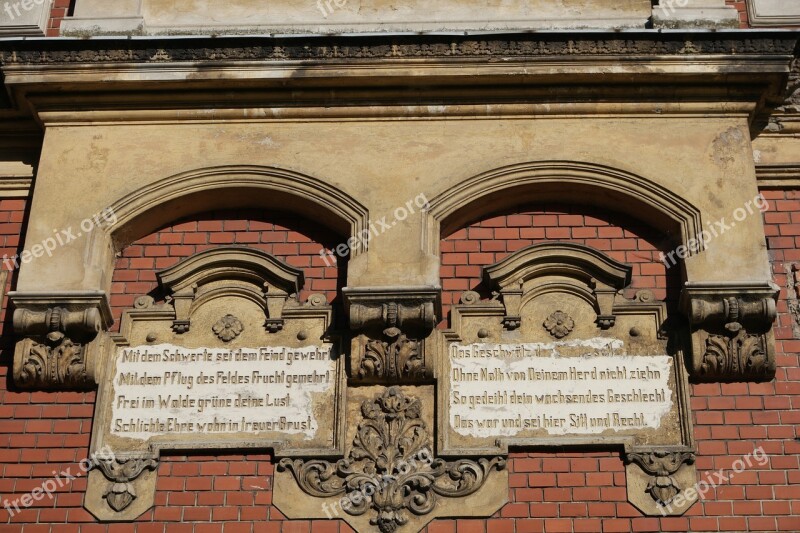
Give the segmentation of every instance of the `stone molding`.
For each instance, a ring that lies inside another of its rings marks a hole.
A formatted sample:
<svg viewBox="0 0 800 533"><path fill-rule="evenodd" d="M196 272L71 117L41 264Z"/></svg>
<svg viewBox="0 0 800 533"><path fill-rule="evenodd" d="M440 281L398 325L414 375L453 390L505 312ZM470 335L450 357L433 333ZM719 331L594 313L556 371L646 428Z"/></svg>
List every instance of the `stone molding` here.
<svg viewBox="0 0 800 533"><path fill-rule="evenodd" d="M112 324L110 308L105 294L100 292L25 293L15 291L8 294L14 305L13 325L15 333L23 337L15 346L13 373L15 384L24 389L84 390L93 388L96 384L97 374L96 364L105 339L104 331Z"/></svg>
<svg viewBox="0 0 800 533"><path fill-rule="evenodd" d="M751 26L756 27L768 27L800 25L800 4L791 0L749 0L746 2L748 13L748 21Z"/></svg>
<svg viewBox="0 0 800 533"><path fill-rule="evenodd" d="M351 345L350 366L350 380L366 383L377 383L426 382L433 378L433 362L431 356L426 356L425 340L436 325L441 307L441 287L379 287L357 288L348 287L343 289L345 301L345 312L349 319L350 328L354 335Z"/></svg>
<svg viewBox="0 0 800 533"><path fill-rule="evenodd" d="M553 33L546 38L528 34L472 36L429 35L415 36L390 35L384 36L284 37L217 37L210 43L208 37L186 38L176 42L161 40L157 48L151 40L108 39L98 40L66 40L51 48L45 43L28 44L16 42L0 52L0 65L79 63L160 63L188 61L223 62L232 59L240 61L266 61L309 60L338 62L349 59L456 58L576 56L585 55L612 55L625 57L642 55L771 54L792 55L797 38L754 33L747 40L732 34L708 34L658 33L629 31L624 37L609 39L602 33L581 38L572 33Z"/></svg>
<svg viewBox="0 0 800 533"><path fill-rule="evenodd" d="M23 37L45 37L47 29L47 25L51 14L52 0L45 0L32 2L4 3L4 9L0 13L0 38Z"/></svg>
<svg viewBox="0 0 800 533"><path fill-rule="evenodd" d="M694 283L688 282L681 293L681 307L691 326L691 345L692 377L698 381L718 382L769 381L774 377L776 371L773 325L777 314L775 306L780 289L771 282Z"/></svg>
<svg viewBox="0 0 800 533"><path fill-rule="evenodd" d="M797 134L800 130L800 58L795 58L791 63L785 87L781 95L775 102L775 109L765 129L766 133L791 134Z"/></svg>
<svg viewBox="0 0 800 533"><path fill-rule="evenodd" d="M659 5L653 6L652 22L655 28L677 29L682 28L707 29L739 29L739 14L735 6L727 5L725 0L684 0L680 2L673 0L659 0Z"/></svg>

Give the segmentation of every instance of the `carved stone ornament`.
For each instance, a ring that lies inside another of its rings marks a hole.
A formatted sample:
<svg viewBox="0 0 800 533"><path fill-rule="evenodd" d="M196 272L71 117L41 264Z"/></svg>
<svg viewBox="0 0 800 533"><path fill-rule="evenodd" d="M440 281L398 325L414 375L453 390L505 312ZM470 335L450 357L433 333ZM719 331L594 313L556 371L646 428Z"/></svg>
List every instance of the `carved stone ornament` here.
<svg viewBox="0 0 800 533"><path fill-rule="evenodd" d="M220 283L226 284L227 290L237 290L229 283L244 282L239 291L246 291L265 311L265 329L272 333L282 330L284 323L284 309L297 300L296 296L304 282L303 272L287 265L270 254L255 249L238 246L228 246L210 250L193 255L174 266L157 273L157 277L168 296L168 302L174 307L175 315L173 330L180 335L189 332L191 325L190 317L194 308L221 290ZM254 280L263 281L263 289L256 292L251 287ZM236 329L223 326L224 336L230 336ZM236 337L238 333L227 339L226 343Z"/></svg>
<svg viewBox="0 0 800 533"><path fill-rule="evenodd" d="M13 374L15 382L19 387L28 389L63 390L86 390L95 387L95 361L105 338L97 335L111 324L110 312L103 293L24 294L13 292L9 295L16 307L13 317L14 332L24 337L18 341L15 349Z"/></svg>
<svg viewBox="0 0 800 533"><path fill-rule="evenodd" d="M407 378L412 379L424 377L425 371L424 362L420 355L420 342L408 338L398 327L384 329L385 340L368 340L358 372L360 378L374 377L391 381L399 381Z"/></svg>
<svg viewBox="0 0 800 533"><path fill-rule="evenodd" d="M555 338L560 339L566 336L571 332L575 325L574 321L571 317L562 311L558 310L550 315L545 321L543 325L550 333Z"/></svg>
<svg viewBox="0 0 800 533"><path fill-rule="evenodd" d="M628 452L626 456L628 462L634 463L651 477L645 490L659 506L664 507L669 506L678 495L685 487L681 487L678 481L672 476L685 464L693 464L695 460L695 453L687 450L677 451L660 450L647 452Z"/></svg>
<svg viewBox="0 0 800 533"><path fill-rule="evenodd" d="M775 372L774 337L771 327L776 317L776 300L779 289L771 283L762 284L714 285L687 284L681 298L684 311L689 318L692 330L692 356L693 378L702 381L763 381L773 379Z"/></svg>
<svg viewBox="0 0 800 533"><path fill-rule="evenodd" d="M158 464L158 460L150 456L139 456L137 457L109 457L97 458L96 463L97 467L111 484L103 495L109 507L117 512L121 512L130 506L137 497L136 491L133 482L146 470L154 470Z"/></svg>
<svg viewBox="0 0 800 533"><path fill-rule="evenodd" d="M213 333L224 342L229 342L239 336L244 329L243 324L235 316L228 314L223 317L212 326Z"/></svg>
<svg viewBox="0 0 800 533"><path fill-rule="evenodd" d="M67 389L80 389L93 386L93 382L89 379L81 345L75 343L60 332L51 332L47 337L47 343L39 343L31 342L23 343L25 354L22 359L21 367L15 377L17 385L24 388L38 388L63 387Z"/></svg>
<svg viewBox="0 0 800 533"><path fill-rule="evenodd" d="M498 289L506 310L503 322L506 329L511 330L521 327L521 310L526 294L532 291L538 279L556 274L573 280L570 285L570 290L582 295L595 309L597 326L603 330L611 329L616 321L616 307L617 293L631 282L631 267L616 261L602 253L587 246L564 242L550 242L530 246L518 251L499 262L484 268L483 274L485 285ZM557 338L563 338L572 328L545 325L546 329Z"/></svg>
<svg viewBox="0 0 800 533"><path fill-rule="evenodd" d="M405 288L384 288L344 289L345 300L351 328L355 333L352 343L351 356L351 379L369 383L394 383L431 380L433 374L432 362L425 358L425 339L435 327L440 299L440 287Z"/></svg>
<svg viewBox="0 0 800 533"><path fill-rule="evenodd" d="M432 439L420 415L421 404L418 399L405 396L399 388L391 387L378 397L364 402L361 409L363 419L357 429L352 448L347 458L333 463L323 460L282 459L277 467L281 471L289 470L300 487L308 495L321 498L347 495L347 504L342 507L346 513L356 516L372 513L370 523L384 533L391 533L408 522L411 515L425 515L434 510L438 498L461 498L477 492L483 485L493 470L503 470L507 462L502 457L484 458L476 461L465 459L450 462L431 456Z"/></svg>

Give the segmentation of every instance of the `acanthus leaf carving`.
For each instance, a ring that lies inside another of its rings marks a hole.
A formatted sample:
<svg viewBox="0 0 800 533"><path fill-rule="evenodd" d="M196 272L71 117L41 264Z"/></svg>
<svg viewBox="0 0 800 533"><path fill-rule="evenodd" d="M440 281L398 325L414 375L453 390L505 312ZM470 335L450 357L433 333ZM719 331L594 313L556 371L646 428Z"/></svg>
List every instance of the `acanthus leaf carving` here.
<svg viewBox="0 0 800 533"><path fill-rule="evenodd" d="M433 457L430 450L432 440L425 423L421 418L421 402L416 398L405 396L398 387L390 387L379 397L363 402L361 410L362 420L357 429L352 448L347 457L334 463L322 460L282 459L278 466L280 471L289 471L302 490L312 496L322 498L359 494L344 500L349 502L341 508L352 516L360 516L372 510L370 522L383 533L391 533L409 521L410 515L426 515L435 509L437 497L454 498L462 497L475 493L482 487L493 470L505 469L505 459L501 457L476 460L463 459L451 462Z"/></svg>
<svg viewBox="0 0 800 533"><path fill-rule="evenodd" d="M352 345L350 371L351 379L372 383L395 383L433 379L432 361L425 357L425 338L429 336L437 321L437 310L440 303L440 287L389 287L385 288L346 288L344 292L350 326L355 333Z"/></svg>
<svg viewBox="0 0 800 533"><path fill-rule="evenodd" d="M776 299L778 288L769 282L762 285L721 286L688 284L682 295L682 305L691 325L692 333L692 358L693 374L696 379L706 381L765 381L773 378L775 371L774 338L771 327L776 317Z"/></svg>
<svg viewBox="0 0 800 533"><path fill-rule="evenodd" d="M18 386L27 389L62 390L86 390L94 387L94 362L97 351L98 333L111 323L110 312L103 296L95 293L88 295L73 293L62 295L11 293L10 297L17 307L13 316L14 332L25 337L17 342L14 357L13 377ZM63 305L52 305L60 301Z"/></svg>
<svg viewBox="0 0 800 533"><path fill-rule="evenodd" d="M72 389L84 388L92 385L87 375L86 366L83 356L83 346L75 343L59 332L52 332L48 337L46 344L38 343L31 341L25 345L27 354L24 358L16 379L18 385L27 388L48 388L61 386Z"/></svg>
<svg viewBox="0 0 800 533"><path fill-rule="evenodd" d="M408 378L412 379L424 377L425 373L424 361L420 354L419 341L409 338L399 328L388 328L383 333L386 339L376 340L368 340L364 352L358 372L359 377L368 378L385 379L395 381Z"/></svg>

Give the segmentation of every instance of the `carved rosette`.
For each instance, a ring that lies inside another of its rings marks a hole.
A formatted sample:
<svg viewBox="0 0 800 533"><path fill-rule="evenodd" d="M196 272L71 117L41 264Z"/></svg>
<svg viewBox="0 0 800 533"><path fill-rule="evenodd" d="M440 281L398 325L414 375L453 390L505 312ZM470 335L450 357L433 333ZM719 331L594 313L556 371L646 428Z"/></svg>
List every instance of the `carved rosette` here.
<svg viewBox="0 0 800 533"><path fill-rule="evenodd" d="M650 478L645 490L660 507L668 507L685 487L681 487L678 481L674 478L674 474L680 469L683 464L693 464L695 460L695 453L689 450L660 450L645 452L627 452L627 462L637 464Z"/></svg>
<svg viewBox="0 0 800 533"><path fill-rule="evenodd" d="M776 298L779 290L771 284L756 286L701 286L689 283L682 294L682 304L691 324L692 338L692 356L693 378L702 381L763 381L773 379L775 372L774 339L772 325L776 317Z"/></svg>
<svg viewBox="0 0 800 533"><path fill-rule="evenodd" d="M218 338L224 342L230 342L241 334L244 329L243 323L233 315L228 314L223 317L212 326L212 330Z"/></svg>
<svg viewBox="0 0 800 533"><path fill-rule="evenodd" d="M154 470L158 464L158 460L151 456L135 456L133 457L105 457L97 459L96 466L111 484L103 495L109 507L116 512L121 512L131 505L137 496L134 481L146 470Z"/></svg>
<svg viewBox="0 0 800 533"><path fill-rule="evenodd" d="M67 297L60 295L38 295L11 293L10 297L17 307L13 317L14 332L23 337L18 341L15 349L13 375L15 383L20 387L26 389L59 390L86 390L95 387L95 374L94 363L99 350L97 338L99 333L111 323L110 313L102 295L94 294L88 295L72 294Z"/></svg>
<svg viewBox="0 0 800 533"><path fill-rule="evenodd" d="M558 339L564 338L566 336L572 331L575 325L574 320L567 314L562 311L558 310L547 317L543 325L546 330L554 337Z"/></svg>
<svg viewBox="0 0 800 533"><path fill-rule="evenodd" d="M387 384L410 382L418 383L431 380L433 375L433 363L425 355L425 339L429 336L436 323L440 292L438 288L388 288L344 289L351 329L354 333L352 344L350 366L350 378L359 382Z"/></svg>
<svg viewBox="0 0 800 533"><path fill-rule="evenodd" d="M361 410L362 420L358 427L349 456L334 463L322 460L282 459L277 467L281 471L289 471L303 492L318 498L344 497L343 511L355 517L371 512L370 522L383 533L391 533L409 521L410 515L424 516L434 510L438 498L460 498L475 493L482 487L493 470L503 470L506 463L503 457L485 458L476 461L465 459L450 462L433 457L431 436L420 416L421 404L417 398L407 397L398 387L390 387L380 397L363 402Z"/></svg>

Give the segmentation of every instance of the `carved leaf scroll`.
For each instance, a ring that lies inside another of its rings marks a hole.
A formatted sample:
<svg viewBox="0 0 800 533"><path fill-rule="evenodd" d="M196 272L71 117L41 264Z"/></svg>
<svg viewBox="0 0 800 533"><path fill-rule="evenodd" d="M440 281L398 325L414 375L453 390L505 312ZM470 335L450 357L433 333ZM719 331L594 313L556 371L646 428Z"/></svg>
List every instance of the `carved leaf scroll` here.
<svg viewBox="0 0 800 533"><path fill-rule="evenodd" d="M450 462L433 457L430 450L431 439L425 423L420 416L421 404L418 399L405 396L398 387L390 387L379 397L363 402L361 411L363 418L357 429L352 448L347 458L332 463L322 460L283 459L277 467L282 471L289 470L303 491L310 495L323 498L347 495L343 510L352 516L360 516L372 510L370 522L383 533L391 533L408 522L410 515L426 515L435 508L437 497L456 498L473 494L481 488L492 471L505 469L505 459L500 457L475 461L466 459Z"/></svg>

